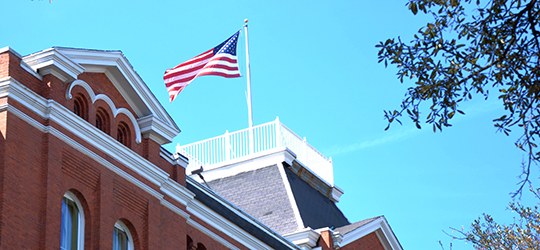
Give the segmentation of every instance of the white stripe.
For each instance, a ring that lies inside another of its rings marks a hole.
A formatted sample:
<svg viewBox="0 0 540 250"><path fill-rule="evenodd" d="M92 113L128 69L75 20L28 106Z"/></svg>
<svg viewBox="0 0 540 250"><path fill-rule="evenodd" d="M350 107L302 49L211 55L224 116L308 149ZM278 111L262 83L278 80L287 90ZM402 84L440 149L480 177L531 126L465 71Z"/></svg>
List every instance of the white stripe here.
<svg viewBox="0 0 540 250"><path fill-rule="evenodd" d="M168 92L173 91L174 88L185 86L189 83L181 82L183 83L178 83L174 84L167 88L167 90ZM178 91L176 90L174 90L174 91Z"/></svg>
<svg viewBox="0 0 540 250"><path fill-rule="evenodd" d="M199 59L203 57L205 57L210 54L213 54L213 50L208 51L210 52L204 53L202 54L186 61L183 63L188 63L195 60ZM183 64L182 62L181 64Z"/></svg>
<svg viewBox="0 0 540 250"><path fill-rule="evenodd" d="M240 73L238 70L230 70L218 68L205 68L199 72L199 75L204 73L217 72L226 74L231 75L241 74Z"/></svg>
<svg viewBox="0 0 540 250"><path fill-rule="evenodd" d="M220 53L218 54L212 58L214 59L220 57L224 57L232 59L237 60L237 56L235 55L230 54L226 53Z"/></svg>
<svg viewBox="0 0 540 250"><path fill-rule="evenodd" d="M187 65L174 69L171 70L166 73L165 76L178 72L185 71L183 70L188 70L195 67L199 66L204 65L209 62L212 58L207 58L209 59L205 60L195 63Z"/></svg>
<svg viewBox="0 0 540 250"><path fill-rule="evenodd" d="M164 80L166 84L169 83L182 79L194 76L198 74L202 69L200 70L194 71L187 74L178 75L178 76L168 78L164 79ZM185 80L181 82L187 82L190 80Z"/></svg>
<svg viewBox="0 0 540 250"><path fill-rule="evenodd" d="M205 65L205 68L209 67L213 65L223 65L231 67L238 67L238 63L233 63L225 61L219 60L211 60L211 61L206 64L208 65Z"/></svg>

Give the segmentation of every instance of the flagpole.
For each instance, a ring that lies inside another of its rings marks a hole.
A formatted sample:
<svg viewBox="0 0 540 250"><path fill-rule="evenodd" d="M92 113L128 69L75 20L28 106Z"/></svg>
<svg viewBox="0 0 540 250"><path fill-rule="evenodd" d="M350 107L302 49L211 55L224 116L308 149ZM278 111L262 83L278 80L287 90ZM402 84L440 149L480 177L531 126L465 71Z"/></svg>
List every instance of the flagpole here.
<svg viewBox="0 0 540 250"><path fill-rule="evenodd" d="M246 66L247 88L247 101L248 107L249 129L249 147L250 153L253 153L254 149L253 136L253 121L252 104L251 91L250 70L249 54L248 37L248 18L243 21L245 22L244 27L245 33L246 55Z"/></svg>

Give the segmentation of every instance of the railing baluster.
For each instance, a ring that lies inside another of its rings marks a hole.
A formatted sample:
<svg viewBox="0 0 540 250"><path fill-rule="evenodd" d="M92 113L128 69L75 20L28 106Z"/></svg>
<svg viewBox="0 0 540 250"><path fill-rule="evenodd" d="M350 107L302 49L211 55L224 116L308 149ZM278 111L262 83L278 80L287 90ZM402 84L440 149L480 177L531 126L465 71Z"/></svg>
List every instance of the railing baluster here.
<svg viewBox="0 0 540 250"><path fill-rule="evenodd" d="M182 146L177 146L177 153L186 154L190 161L190 167L195 167L198 163L207 166L217 164L242 157L279 147L285 146L297 154L298 160L311 170L330 184L333 185L333 180L332 159L327 158L309 144L305 138L300 137L280 122L279 117L276 117L275 121L230 133L227 131L223 135L198 142Z"/></svg>

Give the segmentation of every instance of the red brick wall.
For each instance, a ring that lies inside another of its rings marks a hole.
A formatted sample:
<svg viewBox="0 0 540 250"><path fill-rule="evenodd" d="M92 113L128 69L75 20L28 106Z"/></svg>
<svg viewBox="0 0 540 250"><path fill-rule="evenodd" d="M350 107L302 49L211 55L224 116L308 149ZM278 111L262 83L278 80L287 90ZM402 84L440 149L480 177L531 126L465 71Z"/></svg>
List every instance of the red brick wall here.
<svg viewBox="0 0 540 250"><path fill-rule="evenodd" d="M20 66L21 62L21 58L20 58L11 52L10 51L0 54L0 79L5 77L10 76L20 82L24 82L27 87L36 93L41 94L42 90L42 82L34 76Z"/></svg>
<svg viewBox="0 0 540 250"><path fill-rule="evenodd" d="M384 248L380 241L375 232L373 232L363 237L358 240L340 248L340 250L384 250Z"/></svg>
<svg viewBox="0 0 540 250"><path fill-rule="evenodd" d="M60 241L61 201L66 191L70 191L77 196L82 205L85 218L85 249L112 249L112 234L115 222L120 220L126 224L132 234L136 249L186 249L186 235L194 239L195 244L202 243L208 249L225 249L225 247L205 234L188 225L186 219L161 205L160 200L138 187L50 133L44 133L12 113L5 110L0 112L0 249L59 249ZM73 100L65 100L66 85L51 75L44 76L42 81L36 82L33 76L19 67L20 59L11 53L2 53L0 57L0 77L9 75L32 90L54 100L72 110ZM0 104L6 103L41 124L55 129L155 190L159 192L159 187L142 177L132 170L81 139L74 133L53 122L44 119L16 101L7 98L0 99ZM152 140L147 139L136 145L134 131L132 127L131 149L168 172L175 179L184 184L185 176L178 166L173 166L159 156L160 146ZM81 78L89 83L97 94L106 93L118 107L129 108L104 74L84 73ZM227 235L214 229L197 218L193 216L191 218L241 249L247 249ZM94 106L88 98L89 110L88 122L95 126L95 111L97 107L107 107L98 101ZM131 126L131 121L124 115L118 115L116 119L111 116L111 136L115 137L116 129L115 125L122 120ZM85 93L84 89L75 86L73 93ZM183 206L166 198L181 209L186 210Z"/></svg>

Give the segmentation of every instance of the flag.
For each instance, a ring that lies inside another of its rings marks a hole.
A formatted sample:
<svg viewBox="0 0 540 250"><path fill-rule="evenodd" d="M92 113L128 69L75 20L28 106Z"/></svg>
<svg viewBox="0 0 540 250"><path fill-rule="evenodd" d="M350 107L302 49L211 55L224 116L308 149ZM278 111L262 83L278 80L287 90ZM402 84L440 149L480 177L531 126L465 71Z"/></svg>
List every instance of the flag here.
<svg viewBox="0 0 540 250"><path fill-rule="evenodd" d="M181 91L198 76L209 75L215 75L229 78L240 77L240 74L237 61L236 51L238 38L240 31L238 31L227 40L215 47L171 69L166 70L164 76L164 80L170 99L171 103Z"/></svg>

